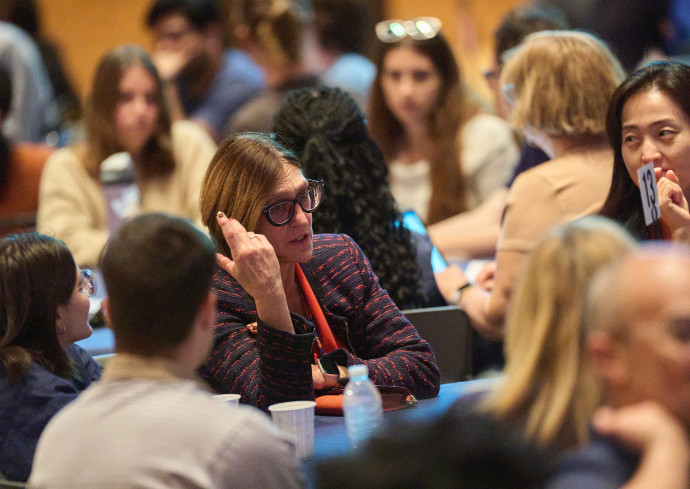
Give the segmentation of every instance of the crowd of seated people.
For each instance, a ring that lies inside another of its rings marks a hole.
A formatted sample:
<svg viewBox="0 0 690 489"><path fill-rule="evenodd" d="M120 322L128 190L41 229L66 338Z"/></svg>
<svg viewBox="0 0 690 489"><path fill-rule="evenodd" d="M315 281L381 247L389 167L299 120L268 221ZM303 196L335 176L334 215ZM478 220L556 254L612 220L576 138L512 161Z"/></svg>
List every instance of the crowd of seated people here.
<svg viewBox="0 0 690 489"><path fill-rule="evenodd" d="M52 151L41 174L36 231L0 239L0 476L36 487L303 487L307 484L292 442L272 426L265 413L272 404L340 392L352 365L365 364L374 384L408 389L421 403L440 394L441 377L433 350L401 310L447 304L462 307L481 338L506 342L503 378L488 391L461 398L442 417L384 431L360 452L315 469L312 482L323 487L437 487L468 484L477 487L688 487L690 468L688 359L690 192L690 67L668 60L650 64L627 76L607 45L590 33L567 30L559 15L522 7L511 12L497 33L495 67L487 78L495 90L494 111L468 88L438 18L380 21L359 1L342 2L363 29L327 37L329 26L341 27L328 1L299 2L290 0L240 0L229 7L215 0L152 0L143 23L150 29L153 50L126 43L102 54L83 106L83 137ZM103 369L75 342L90 336L88 298L96 284L88 266L100 268L108 292L101 311L114 333L116 354ZM428 252L435 239L448 254L496 253L473 281L455 262L442 275L431 271ZM0 139L0 189L22 140L46 140L46 119L56 114L48 97L43 107L41 135ZM16 113L17 72L0 51L0 121ZM524 172L519 138L542 149L547 160ZM405 229L401 215L413 209L431 229L430 238ZM659 218L648 225L639 189L658 194ZM0 40L34 42L16 27L0 23ZM242 406L232 409L211 398L211 393L240 393ZM434 458L437 443L461 449ZM635 240L669 240L662 246L637 246ZM638 169L651 162L654 167L641 184ZM334 69L348 61L361 68ZM353 463L372 470L350 471Z"/></svg>
<svg viewBox="0 0 690 489"><path fill-rule="evenodd" d="M474 286L464 289L461 297L456 297L452 286L442 290L449 301L454 300L467 311L475 328L482 334L493 339L502 339L504 332L504 319L517 273L525 257L532 249L536 239L553 225L582 216L599 212L608 192L613 163L612 153L605 136L605 118L611 96L625 75L616 59L602 42L587 33L571 31L544 31L530 34L508 59L502 70L501 79L507 100L512 105L510 121L529 140L544 150L552 159L520 174L510 188L494 262L480 273Z"/></svg>

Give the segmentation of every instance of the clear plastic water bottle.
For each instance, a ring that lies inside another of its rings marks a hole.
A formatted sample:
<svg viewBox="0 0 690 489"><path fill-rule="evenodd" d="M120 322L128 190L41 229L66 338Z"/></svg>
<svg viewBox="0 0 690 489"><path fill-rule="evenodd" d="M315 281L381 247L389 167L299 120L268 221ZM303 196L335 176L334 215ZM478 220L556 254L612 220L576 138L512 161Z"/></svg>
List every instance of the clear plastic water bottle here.
<svg viewBox="0 0 690 489"><path fill-rule="evenodd" d="M351 447L355 449L362 445L362 442L366 440L380 429L383 417L381 396L378 390L368 377L368 370L366 365L353 365L348 368L349 380L344 390L343 408L347 432Z"/></svg>

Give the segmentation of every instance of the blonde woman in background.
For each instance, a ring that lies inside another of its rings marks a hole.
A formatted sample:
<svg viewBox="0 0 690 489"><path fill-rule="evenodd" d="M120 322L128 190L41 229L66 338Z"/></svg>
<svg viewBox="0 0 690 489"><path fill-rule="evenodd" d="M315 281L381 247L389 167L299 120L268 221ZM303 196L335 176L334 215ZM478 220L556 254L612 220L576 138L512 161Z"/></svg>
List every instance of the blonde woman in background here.
<svg viewBox="0 0 690 489"><path fill-rule="evenodd" d="M231 135L240 132L268 132L272 131L273 117L285 95L292 89L316 86L321 84L320 78L309 70L303 59L303 46L306 26L298 7L291 0L237 0L235 8L235 17L238 23L235 32L243 47L263 70L266 89L242 107L229 122L227 134Z"/></svg>
<svg viewBox="0 0 690 489"><path fill-rule="evenodd" d="M203 128L188 120L171 123L168 110L163 98L161 79L149 56L141 47L129 45L113 49L102 58L96 71L90 97L86 107L85 129L87 134L85 144L63 148L55 152L47 162L41 178L37 224L40 231L63 240L71 250L79 266L94 266L110 234L124 218L134 214L159 211L196 221L200 227L199 195L202 179L215 150L215 144Z"/></svg>
<svg viewBox="0 0 690 489"><path fill-rule="evenodd" d="M520 426L528 438L541 445L560 451L580 446L588 440L588 428L592 413L600 401L598 383L587 358L583 335L581 331L582 314L581 309L584 296L591 279L599 269L612 263L633 248L635 242L628 233L612 221L599 217L587 217L555 228L537 244L522 270L514 292L506 323L505 353L506 357L505 376L500 388L486 398L483 407L499 419Z"/></svg>
<svg viewBox="0 0 690 489"><path fill-rule="evenodd" d="M441 290L449 301L456 302L467 311L476 330L489 339L503 339L504 321L517 273L524 258L532 249L537 239L554 225L599 212L608 192L614 158L605 135L605 117L611 95L625 75L619 63L602 41L586 33L571 31L545 31L530 35L516 50L503 69L501 79L508 101L512 103L511 122L532 144L536 144L552 159L521 174L511 186L494 263L480 272L473 286L462 287L458 296L454 287L442 286Z"/></svg>

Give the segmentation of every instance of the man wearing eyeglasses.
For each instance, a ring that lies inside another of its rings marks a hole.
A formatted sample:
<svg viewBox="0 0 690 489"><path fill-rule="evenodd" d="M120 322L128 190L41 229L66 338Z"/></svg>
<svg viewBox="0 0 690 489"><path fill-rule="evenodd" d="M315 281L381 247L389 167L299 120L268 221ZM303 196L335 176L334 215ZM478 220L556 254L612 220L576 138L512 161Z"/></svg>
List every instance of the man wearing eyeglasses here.
<svg viewBox="0 0 690 489"><path fill-rule="evenodd" d="M225 50L225 35L221 9L215 0L157 0L152 4L147 17L147 24L154 36L154 50L151 56L165 83L165 94L173 119L188 118L204 126L217 142L221 136L228 121L235 112L262 89L262 72L247 54L237 49Z"/></svg>

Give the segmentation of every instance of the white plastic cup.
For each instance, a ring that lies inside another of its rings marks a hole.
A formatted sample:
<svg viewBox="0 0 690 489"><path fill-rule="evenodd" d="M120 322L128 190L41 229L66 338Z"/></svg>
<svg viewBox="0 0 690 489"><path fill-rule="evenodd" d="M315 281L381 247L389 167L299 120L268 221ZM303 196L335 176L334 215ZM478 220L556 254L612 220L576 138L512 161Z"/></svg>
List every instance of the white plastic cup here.
<svg viewBox="0 0 690 489"><path fill-rule="evenodd" d="M231 394L223 394L213 395L213 398L218 401L225 403L230 406L238 406L241 395L239 394L229 393Z"/></svg>
<svg viewBox="0 0 690 489"><path fill-rule="evenodd" d="M314 450L314 417L316 401L291 401L271 405L269 408L273 422L287 437L293 441L296 449L296 453L299 458L312 457Z"/></svg>

